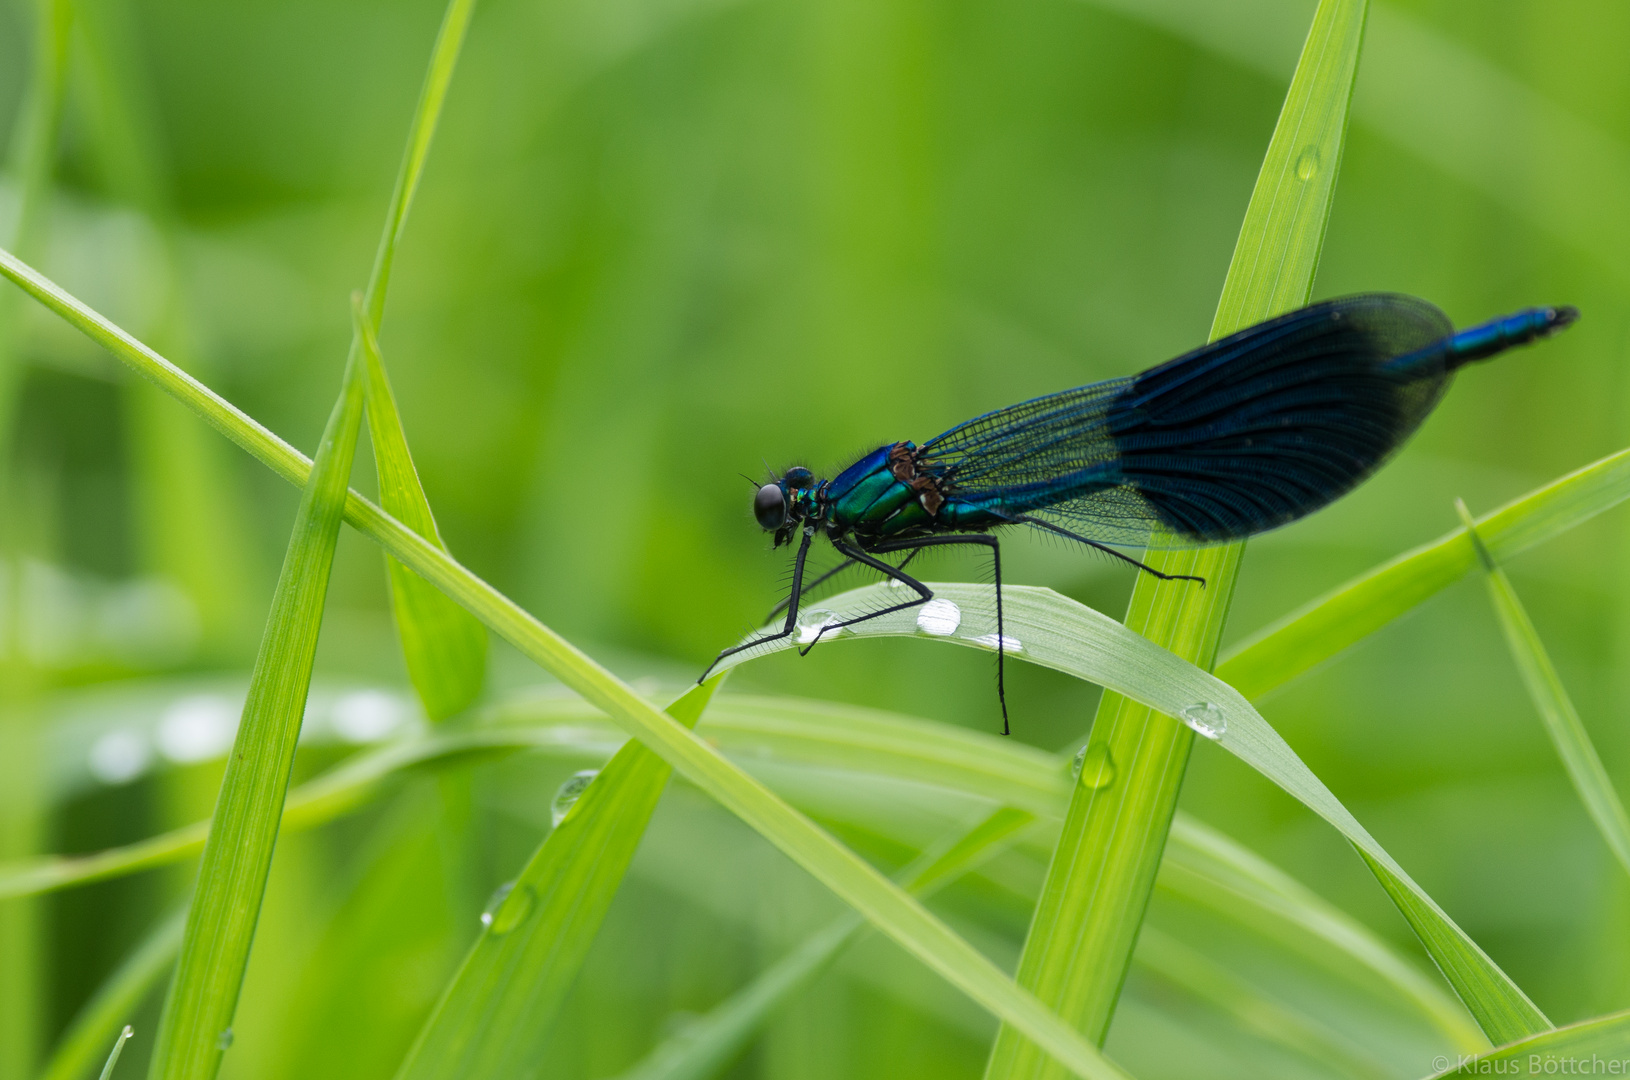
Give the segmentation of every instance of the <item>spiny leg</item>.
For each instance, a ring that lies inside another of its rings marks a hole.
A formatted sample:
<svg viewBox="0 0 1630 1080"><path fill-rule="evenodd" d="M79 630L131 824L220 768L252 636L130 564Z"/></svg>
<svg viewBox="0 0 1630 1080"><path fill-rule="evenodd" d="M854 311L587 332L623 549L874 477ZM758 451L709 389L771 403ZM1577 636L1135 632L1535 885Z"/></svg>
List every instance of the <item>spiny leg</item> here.
<svg viewBox="0 0 1630 1080"><path fill-rule="evenodd" d="M874 546L872 550L879 553L904 549L909 545L912 550L912 557L927 547L961 544L975 544L989 547L992 553L996 604L998 677L999 700L1004 722L1004 737L1010 733L1009 719L1005 699L1005 661L1006 643L1001 578L1000 544L996 537L988 534L963 534L957 535L931 537L908 541L887 542Z"/></svg>
<svg viewBox="0 0 1630 1080"><path fill-rule="evenodd" d="M813 527L806 527L796 556L785 624L780 632L764 635L744 643L722 650L699 678L698 684L704 682L713 669L726 657L761 644L790 636L795 628L802 588L802 579L806 557L814 535Z"/></svg>
<svg viewBox="0 0 1630 1080"><path fill-rule="evenodd" d="M826 572L805 587L805 591L812 591L817 588L839 572L852 566L859 565L855 560L846 558L842 563ZM781 600L764 619L767 623L787 607L789 600ZM895 569L903 569L916 555L918 551L913 551Z"/></svg>
<svg viewBox="0 0 1630 1080"><path fill-rule="evenodd" d="M1157 570L1136 559L1099 542L1094 541L1044 520L1026 515L1019 515L1010 519L1016 523L1023 523L1060 535L1101 551L1161 580L1186 580L1198 582L1203 588L1206 584L1206 578L1191 575L1169 574Z"/></svg>
<svg viewBox="0 0 1630 1080"><path fill-rule="evenodd" d="M892 551L912 551L912 556L926 548L950 545L973 544L987 546L992 550L996 592L998 679L999 701L1004 719L1004 736L1010 731L1005 700L1005 625L1001 592L1000 550L998 538L985 534L962 534L924 537L883 542L872 546L871 552L880 554ZM844 621L823 626L811 643L799 651L804 656L827 630L843 628L923 604L933 598L932 592L923 583L861 550L834 540L839 550L850 558L881 570L917 591L918 598Z"/></svg>

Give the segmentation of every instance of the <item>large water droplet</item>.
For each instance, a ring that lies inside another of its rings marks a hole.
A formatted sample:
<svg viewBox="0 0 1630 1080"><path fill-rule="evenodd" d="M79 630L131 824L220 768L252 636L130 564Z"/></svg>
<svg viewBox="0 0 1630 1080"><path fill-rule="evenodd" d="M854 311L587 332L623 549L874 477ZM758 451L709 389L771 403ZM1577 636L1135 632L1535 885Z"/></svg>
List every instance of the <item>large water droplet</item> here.
<svg viewBox="0 0 1630 1080"><path fill-rule="evenodd" d="M1004 653L1013 654L1023 652L1023 646L1019 639L1008 635L1000 635L993 633L989 633L968 639L974 643L995 651L999 646Z"/></svg>
<svg viewBox="0 0 1630 1080"><path fill-rule="evenodd" d="M1180 715L1181 720L1198 734L1214 741L1220 738L1227 730L1226 718L1222 709L1214 703L1202 702L1182 709Z"/></svg>
<svg viewBox="0 0 1630 1080"><path fill-rule="evenodd" d="M529 887L511 881L499 886L491 896L481 916L481 923L496 935L506 934L514 929L530 915L535 903L535 895Z"/></svg>
<svg viewBox="0 0 1630 1080"><path fill-rule="evenodd" d="M216 1041L217 1048L222 1051L229 1049L234 1040L234 1033L232 1027L227 1027L218 1033Z"/></svg>
<svg viewBox="0 0 1630 1080"><path fill-rule="evenodd" d="M1309 146L1303 150L1296 160L1295 168L1297 177L1304 182L1311 180L1318 172L1320 164L1320 155L1317 147Z"/></svg>
<svg viewBox="0 0 1630 1080"><path fill-rule="evenodd" d="M1116 767L1105 743L1084 745L1075 756L1072 771L1079 784L1092 789L1104 788L1114 781Z"/></svg>
<svg viewBox="0 0 1630 1080"><path fill-rule="evenodd" d="M551 818L553 827L559 827L581 796L598 774L599 770L583 770L576 773L559 786L551 804Z"/></svg>
<svg viewBox="0 0 1630 1080"><path fill-rule="evenodd" d="M953 601L937 598L929 601L920 608L916 621L917 626L922 632L935 636L949 636L957 630L961 621L961 610Z"/></svg>
<svg viewBox="0 0 1630 1080"><path fill-rule="evenodd" d="M837 637L841 630L829 629L823 634L823 628L832 627L842 621L841 617L828 609L814 608L801 612L796 625L799 645L806 645L814 643L818 636L822 641Z"/></svg>

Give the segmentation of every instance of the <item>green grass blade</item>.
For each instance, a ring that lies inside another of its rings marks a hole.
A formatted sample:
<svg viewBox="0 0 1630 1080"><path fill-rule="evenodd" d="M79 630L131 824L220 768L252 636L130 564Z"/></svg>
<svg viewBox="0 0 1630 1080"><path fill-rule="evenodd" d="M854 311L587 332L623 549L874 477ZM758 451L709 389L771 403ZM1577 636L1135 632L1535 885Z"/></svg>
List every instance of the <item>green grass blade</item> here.
<svg viewBox="0 0 1630 1080"><path fill-rule="evenodd" d="M475 1080L527 1075L536 1069L561 1006L594 941L672 772L670 765L638 743L630 741L601 770L534 853L488 922L398 1071L399 1080ZM667 713L686 727L694 727L723 676L694 688L668 707Z"/></svg>
<svg viewBox="0 0 1630 1080"><path fill-rule="evenodd" d="M487 639L485 628L470 614L396 560L385 557L395 620L409 675L429 718L439 721L464 709L479 696L485 673ZM355 325L361 351L366 389L366 412L378 477L381 506L389 513L438 546L445 548L410 454L373 328L359 310Z"/></svg>
<svg viewBox="0 0 1630 1080"><path fill-rule="evenodd" d="M769 1015L825 970L862 931L865 924L853 914L841 917L816 933L740 990L673 1036L620 1076L619 1080L706 1080L736 1057ZM918 896L930 895L996 852L1003 843L1036 820L1031 813L1003 806L969 829L953 833L940 844L924 852L894 877L904 888Z"/></svg>
<svg viewBox="0 0 1630 1080"><path fill-rule="evenodd" d="M1089 752L1106 753L1119 762L1120 781L1105 788L1078 785L1020 960L1017 980L1100 1045L1106 1037L1156 874L1192 744L1190 731L1133 700L1106 691L1096 714ZM1214 339L1306 302L1311 291L1334 192L1367 9L1367 0L1320 0L1246 213L1211 331ZM1210 669L1230 604L1243 544L1204 549L1147 553L1148 564L1164 573L1204 576L1208 588L1139 576L1125 623L1185 659ZM985 1076L1005 1080L1059 1075L1057 1066L1005 1024L992 1049Z"/></svg>
<svg viewBox="0 0 1630 1080"><path fill-rule="evenodd" d="M1216 668L1218 675L1253 700L1324 662L1456 582L1478 565L1477 555L1464 527L1431 543L1401 555L1319 597L1231 648ZM1630 498L1630 449L1601 459L1513 501L1475 521L1478 534L1498 563L1564 532Z"/></svg>
<svg viewBox="0 0 1630 1080"><path fill-rule="evenodd" d="M98 1080L109 1080L115 1069L125 1044L134 1034L133 1028L126 1024L121 1030L116 1039L113 1047L107 1058Z"/></svg>
<svg viewBox="0 0 1630 1080"><path fill-rule="evenodd" d="M1003 589L1005 634L1024 659L1106 687L1106 691L1169 718L1192 715L1218 745L1231 752L1332 824L1356 847L1491 1040L1502 1043L1551 1026L1524 994L1394 861L1242 695L1216 677L1104 615L1046 588L1011 586ZM929 635L917 626L914 611L896 612L847 628L836 640L884 636L927 636L971 648L992 649L995 638L994 592L979 585L932 584L937 597L956 605L961 617L952 635ZM1121 743L1094 735L1087 750L1109 763L1109 778L1097 786L1077 785L1110 802L1142 778L1128 775ZM889 590L881 584L847 592L822 603L839 618L878 609ZM796 646L790 639L766 644L733 657L753 657ZM1078 924L1089 920L1085 899L1070 894L1067 907ZM1064 821L1067 840L1079 799L1075 797Z"/></svg>
<svg viewBox="0 0 1630 1080"><path fill-rule="evenodd" d="M1225 966L1156 928L1145 926L1140 933L1134 962L1147 973L1190 995L1229 1017L1241 1030L1283 1046L1307 1060L1346 1076L1386 1080L1392 1075L1389 1068L1366 1051L1320 1021L1271 996Z"/></svg>
<svg viewBox="0 0 1630 1080"><path fill-rule="evenodd" d="M211 1080L220 1067L249 956L275 844L312 673L312 666L363 406L363 383L354 365L347 365L341 392L324 432L316 463L302 497L232 752L229 756L189 912L175 978L161 1020L150 1075L157 1080Z"/></svg>
<svg viewBox="0 0 1630 1080"><path fill-rule="evenodd" d="M159 981L171 968L180 943L186 913L183 908L159 923L100 987L74 1018L39 1076L39 1080L83 1080L104 1057L103 1049L110 1034L120 1030L131 1031L124 1023L137 1009Z"/></svg>
<svg viewBox="0 0 1630 1080"><path fill-rule="evenodd" d="M444 546L415 467L377 341L397 246L422 173L473 11L475 0L450 0L438 33L397 176L382 236L356 325L352 351L362 355L367 392L367 416L379 482L380 502L386 511L438 546ZM393 611L409 675L430 719L439 720L461 711L477 698L485 675L486 633L477 620L388 555L386 561Z"/></svg>
<svg viewBox="0 0 1630 1080"><path fill-rule="evenodd" d="M1484 544L1463 501L1455 503L1484 570L1490 596L1517 668L1582 803L1620 865L1630 873L1630 819L1536 630L1503 569Z"/></svg>
<svg viewBox="0 0 1630 1080"><path fill-rule="evenodd" d="M1202 905L1281 941L1286 927L1296 928L1322 947L1315 955L1322 959L1345 958L1381 981L1395 998L1408 1002L1458 1049L1471 1054L1487 1048L1489 1043L1462 1004L1365 926L1250 850L1221 833L1179 812L1176 816L1156 887L1191 903Z"/></svg>
<svg viewBox="0 0 1630 1080"><path fill-rule="evenodd" d="M1623 1075L1630 1070L1630 1011L1624 1011L1558 1028L1502 1046L1487 1053L1451 1060L1437 1059L1432 1077L1511 1075L1537 1076L1548 1075Z"/></svg>
<svg viewBox="0 0 1630 1080"><path fill-rule="evenodd" d="M690 732L640 698L636 692L436 546L353 491L345 501L345 519L467 609L568 687L601 709L686 777L757 831L911 953L987 1009L1020 1028L1083 1076L1124 1075L1031 995L1023 991L977 951L876 870ZM192 377L7 252L0 252L0 272L190 408L285 478L302 485L311 468L304 456Z"/></svg>

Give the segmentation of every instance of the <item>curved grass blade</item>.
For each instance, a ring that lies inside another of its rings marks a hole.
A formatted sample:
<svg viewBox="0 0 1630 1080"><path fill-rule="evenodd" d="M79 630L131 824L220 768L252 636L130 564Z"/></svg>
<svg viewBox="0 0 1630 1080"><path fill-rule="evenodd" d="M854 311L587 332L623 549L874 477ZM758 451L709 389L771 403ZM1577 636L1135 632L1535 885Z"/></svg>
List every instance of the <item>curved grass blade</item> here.
<svg viewBox="0 0 1630 1080"><path fill-rule="evenodd" d="M134 1034L133 1028L129 1025L125 1025L121 1030L108 1057L100 1074L99 1080L109 1080L115 1069L125 1044Z"/></svg>
<svg viewBox="0 0 1630 1080"><path fill-rule="evenodd" d="M1016 979L1101 1046L1108 1032L1164 848L1192 744L1191 732L1130 698L1107 691L1099 701L1088 750L1114 757L1121 778L1113 791L1078 785L1020 959ZM1367 0L1320 0L1248 206L1214 320L1211 337L1221 337L1308 301L1333 198L1367 11ZM1139 575L1125 624L1205 669L1211 668L1231 601L1244 544L1145 553L1150 566L1166 574L1202 576L1208 587ZM1058 1076L1058 1067L1006 1024L999 1031L984 1075L991 1080Z"/></svg>
<svg viewBox="0 0 1630 1080"><path fill-rule="evenodd" d="M1003 589L1006 647L1026 660L1085 679L1168 717L1181 717L1334 825L1359 851L1492 1042L1508 1041L1551 1025L1522 992L1377 843L1242 695L1219 679L1098 612L1045 588L1010 586ZM974 648L995 648L994 590L978 585L930 584L937 598L955 605L961 616L952 635L929 635L918 626L915 611L894 612L845 629L835 640L881 636L930 637ZM840 618L881 608L890 589L875 584L830 598L823 606ZM1093 789L1107 799L1121 794L1124 781L1124 764L1113 743L1103 752L1113 767L1113 780ZM728 658L725 663L797 646L784 638ZM1104 745L1095 736L1088 748Z"/></svg>
<svg viewBox="0 0 1630 1080"><path fill-rule="evenodd" d="M620 1076L618 1080L704 1080L725 1066L739 1053L769 1015L829 967L866 927L862 920L850 913L829 924L705 1015L694 1020ZM1008 840L1035 820L1034 814L1003 806L969 829L953 832L894 876L901 886L918 897L928 897L997 852Z"/></svg>
<svg viewBox="0 0 1630 1080"><path fill-rule="evenodd" d="M211 1080L219 1069L252 944L282 812L311 677L314 656L363 406L361 372L347 364L342 390L332 412L299 507L232 752L229 757L204 850L195 895L189 911L176 974L161 1019L150 1075L157 1080Z"/></svg>
<svg viewBox="0 0 1630 1080"><path fill-rule="evenodd" d="M502 901L492 910L486 926L423 1028L397 1074L399 1080L472 1080L533 1075L543 1059L543 1050L562 1004L595 939L670 776L671 766L637 742L630 741L611 758L531 857ZM723 676L691 689L666 710L678 722L693 728Z"/></svg>
<svg viewBox="0 0 1630 1080"><path fill-rule="evenodd" d="M1484 543L1463 501L1455 502L1485 574L1490 596L1517 668L1582 803L1592 818L1607 845L1626 872L1630 874L1630 819L1536 630L1508 578Z"/></svg>
<svg viewBox="0 0 1630 1080"><path fill-rule="evenodd" d="M478 697L485 674L486 630L477 619L389 555L386 560L394 616L409 676L430 719L440 720L460 712ZM445 549L411 457L375 335L359 305L355 325L363 363L370 437L378 476L380 501L385 510L437 546Z"/></svg>
<svg viewBox="0 0 1630 1080"><path fill-rule="evenodd" d="M1507 1075L1603 1075L1630 1072L1630 1010L1554 1029L1500 1047L1487 1053L1465 1057L1449 1063L1448 1068L1432 1074L1431 1080L1441 1077Z"/></svg>
<svg viewBox="0 0 1630 1080"><path fill-rule="evenodd" d="M39 1076L39 1080L83 1080L102 1058L108 1036L122 1027L127 1034L131 1029L123 1023L139 1007L161 978L169 972L180 944L186 913L184 907L161 921L97 990L76 1016L60 1039L56 1049Z"/></svg>
<svg viewBox="0 0 1630 1080"><path fill-rule="evenodd" d="M366 293L354 320L353 357L361 353L366 390L368 423L378 477L380 503L387 512L439 547L445 548L411 455L377 341L396 249L424 166L473 10L475 0L451 0L444 15L413 119ZM486 633L479 621L388 554L386 560L393 610L408 673L430 719L439 721L468 707L479 694L485 673Z"/></svg>
<svg viewBox="0 0 1630 1080"><path fill-rule="evenodd" d="M1283 943L1286 927L1294 927L1322 947L1307 953L1320 961L1338 957L1354 963L1381 981L1396 998L1408 1002L1461 1052L1476 1053L1490 1044L1459 1002L1366 927L1260 856L1212 828L1179 812L1175 817L1157 883L1160 890L1215 911Z"/></svg>
<svg viewBox="0 0 1630 1080"><path fill-rule="evenodd" d="M1384 1080L1391 1078L1391 1069L1359 1046L1315 1018L1269 995L1221 963L1152 926L1145 926L1140 933L1133 964L1169 985L1196 998L1230 1018L1240 1029L1260 1038L1280 1045L1309 1061L1347 1076Z"/></svg>
<svg viewBox="0 0 1630 1080"><path fill-rule="evenodd" d="M966 942L865 862L686 729L641 699L635 691L433 544L354 491L346 495L345 518L517 647L521 652L599 708L862 914L907 950L984 1007L1023 1030L1084 1077L1124 1075L1091 1046ZM214 392L10 254L0 250L0 272L183 403L286 479L302 484L311 468L304 456Z"/></svg>
<svg viewBox="0 0 1630 1080"><path fill-rule="evenodd" d="M1314 600L1232 647L1218 665L1216 674L1253 700L1319 665L1409 611L1476 568L1479 559L1464 527L1385 563ZM1582 523L1630 498L1630 450L1621 451L1570 473L1476 520L1476 530L1496 562L1503 562Z"/></svg>

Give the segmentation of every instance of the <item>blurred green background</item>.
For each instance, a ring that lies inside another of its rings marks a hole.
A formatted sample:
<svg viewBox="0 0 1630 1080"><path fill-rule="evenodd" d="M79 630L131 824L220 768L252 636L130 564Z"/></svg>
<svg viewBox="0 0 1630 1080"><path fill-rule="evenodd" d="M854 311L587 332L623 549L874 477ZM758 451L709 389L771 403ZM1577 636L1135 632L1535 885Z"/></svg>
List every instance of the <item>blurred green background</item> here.
<svg viewBox="0 0 1630 1080"><path fill-rule="evenodd" d="M751 521L747 476L796 462L827 470L886 440L921 439L989 407L1146 367L1204 340L1242 213L1313 7L1307 0L481 0L399 259L382 338L411 445L451 551L620 674L683 683L778 600L788 566ZM1426 296L1463 324L1533 303L1576 303L1585 319L1563 339L1468 372L1399 459L1337 507L1252 543L1229 624L1232 641L1372 564L1454 527L1457 495L1477 514L1629 442L1630 9L1615 0L1395 1L1374 5L1316 297L1388 289ZM347 295L364 281L440 7L436 2L81 0L51 195L23 255L308 453L331 406L351 329ZM120 752L103 737L135 716L173 731L242 694L297 494L44 312L8 296L0 310L6 467L3 521L7 855L100 849L208 814L219 748ZM1630 888L1576 801L1513 670L1479 582L1469 581L1263 704L1264 714L1373 833L1559 1024L1630 1005ZM519 761L413 787L357 819L281 844L228 1075L388 1075L476 927L475 912L542 834L564 763ZM552 1075L606 1077L637 1059L677 1010L704 1010L836 905L736 822L676 786L577 991ZM734 1075L978 1075L991 1022L931 976L876 942L779 1019ZM91 991L174 901L187 875L176 870L0 906L6 1009L0 1076L26 1076ZM1630 572L1622 510L1525 556L1510 569L1614 778L1630 784ZM872 641L750 664L730 685L883 707L987 731L999 725L990 658L912 641ZM1274 860L1408 950L1408 931L1362 865L1324 824L1234 760L1203 746L1193 760L1182 806ZM355 743L412 713L375 547L341 536L310 723ZM1085 734L1097 689L1020 664L1008 673L1015 738L1056 750ZM1018 536L1008 547L1010 581L1046 584L1119 617L1131 574L1089 553ZM13 145L0 225L15 228L20 110L33 58L33 7L0 8L0 145ZM1155 1076L1172 1028L1133 988L1109 1052ZM974 903L993 953L1012 961L1029 915L1019 906ZM544 678L499 643L488 684L493 699ZM1265 1075L1223 1046L1206 1075ZM970 561L943 555L928 578L979 579ZM344 752L313 740L302 776Z"/></svg>

